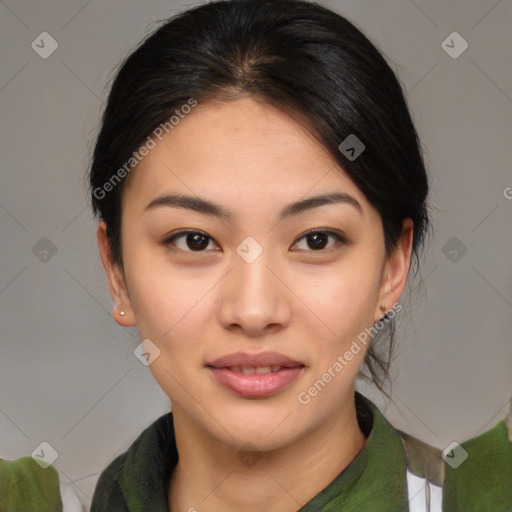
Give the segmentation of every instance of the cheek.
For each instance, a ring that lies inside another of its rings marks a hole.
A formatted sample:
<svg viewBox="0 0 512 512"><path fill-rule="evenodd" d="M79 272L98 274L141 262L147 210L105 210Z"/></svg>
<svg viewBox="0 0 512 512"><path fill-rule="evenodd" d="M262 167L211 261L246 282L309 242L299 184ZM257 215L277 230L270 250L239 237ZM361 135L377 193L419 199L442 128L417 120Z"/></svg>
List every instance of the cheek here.
<svg viewBox="0 0 512 512"><path fill-rule="evenodd" d="M183 351L185 359L193 354L197 355L200 343L203 343L207 329L206 323L213 321L213 300L215 285L221 276L217 273L187 269L172 264L164 257L157 256L153 247L146 248L140 246L126 249L125 267L131 302L135 315L138 328L142 339L148 338L155 342L164 353L168 354L171 362L175 360L173 355Z"/></svg>
<svg viewBox="0 0 512 512"><path fill-rule="evenodd" d="M169 265L163 265L141 255L132 254L125 264L132 306L134 311L141 339L150 339L158 348L161 354L148 366L156 381L169 397L178 398L183 395L183 385L194 396L200 396L200 389L194 388L194 379L197 380L197 372L202 369L203 361L201 357L204 349L205 338L208 332L207 322L212 320L212 305L207 293L214 285L214 280L204 275L200 279Z"/></svg>
<svg viewBox="0 0 512 512"><path fill-rule="evenodd" d="M379 259L365 258L359 253L359 257L349 258L330 272L318 273L315 279L311 277L301 279L303 289L299 295L308 298L307 304L312 312L304 326L309 332L308 338L316 338L316 350L312 353L313 373L316 379L324 375L327 380L331 376L323 374L330 370L336 377L332 386L328 386L330 391L322 392L323 397L321 400L328 404L330 399L334 399L339 390L353 381L364 361L370 339L368 329L373 325L375 305L378 299L380 278ZM313 333L311 325L316 325Z"/></svg>
<svg viewBox="0 0 512 512"><path fill-rule="evenodd" d="M155 254L142 244L136 244L134 233L127 233L123 250L126 276L131 305L135 314L136 320L141 336L155 340L161 338L174 324L177 320L179 300L186 292L177 280L177 276L172 274L170 265L165 266L159 259L155 258Z"/></svg>
<svg viewBox="0 0 512 512"><path fill-rule="evenodd" d="M188 338L194 338L196 333L200 331L202 323L201 319L207 317L208 299L204 296L212 286L206 276L190 276L176 268L160 268L156 265L148 265L146 269L139 266L131 272L130 289L131 302L134 310L141 335L148 337L153 337L163 342L176 336L186 330ZM184 337L179 335L180 340Z"/></svg>
<svg viewBox="0 0 512 512"><path fill-rule="evenodd" d="M335 333L343 339L350 335L356 334L373 323L375 304L378 298L380 281L378 269L375 261L362 261L357 264L352 264L348 259L346 263L329 272L320 273L314 278L305 277L302 281L302 291L300 295L308 298L307 304L311 307L312 312L325 322Z"/></svg>

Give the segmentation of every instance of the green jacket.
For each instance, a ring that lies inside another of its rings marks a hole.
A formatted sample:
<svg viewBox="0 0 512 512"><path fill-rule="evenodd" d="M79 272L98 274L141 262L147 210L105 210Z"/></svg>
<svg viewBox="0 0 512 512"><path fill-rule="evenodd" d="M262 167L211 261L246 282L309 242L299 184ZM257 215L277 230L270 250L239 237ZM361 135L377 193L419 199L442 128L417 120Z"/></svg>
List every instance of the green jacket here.
<svg viewBox="0 0 512 512"><path fill-rule="evenodd" d="M429 446L408 435L393 428L372 402L356 392L356 408L361 428L367 437L365 446L349 466L311 500L301 508L299 512L409 512L415 510L429 510L424 502L431 495L431 512L512 512L512 445L505 420L500 421L491 429L479 436L462 443L446 454L443 461L440 450ZM169 512L167 490L171 473L178 460L171 412L161 417L143 431L126 452L116 457L101 474L94 493L91 512ZM0 512L44 511L60 511L55 490L56 473L51 473L45 495L46 508L21 505L25 496L20 493L14 494L12 490L18 484L16 478L6 479L7 487L0 483ZM41 481L36 479L26 489L26 500L36 500L38 492L43 492ZM419 496L411 496L413 478L425 488ZM0 464L0 481L4 480L5 469ZM434 497L437 493L443 500L436 505ZM201 511L200 503L190 505ZM421 508L416 507L421 500Z"/></svg>

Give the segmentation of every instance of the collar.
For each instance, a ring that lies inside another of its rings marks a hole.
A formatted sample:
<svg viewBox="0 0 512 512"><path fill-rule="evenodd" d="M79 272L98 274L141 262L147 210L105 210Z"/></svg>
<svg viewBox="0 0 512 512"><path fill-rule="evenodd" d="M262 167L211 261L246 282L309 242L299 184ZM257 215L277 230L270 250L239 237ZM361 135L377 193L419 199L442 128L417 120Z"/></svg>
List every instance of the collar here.
<svg viewBox="0 0 512 512"><path fill-rule="evenodd" d="M358 421L363 432L367 437L366 444L353 461L324 489L302 508L299 512L332 512L341 510L348 512L354 512L362 510L379 510L379 512L393 512L408 511L408 506L405 453L399 434L390 424L370 400L356 391L355 400ZM147 510L154 512L168 512L168 483L172 472L178 461L172 411L158 419L141 434L124 455L125 459L117 474L117 478L120 492L126 504L125 510L132 512Z"/></svg>
<svg viewBox="0 0 512 512"><path fill-rule="evenodd" d="M346 512L357 512L363 510L385 512L404 512L409 510L408 501L406 472L407 468L404 448L399 434L369 399L356 392L355 397L357 415L361 430L367 437L365 445L356 457L331 483L300 510L300 512L333 512L342 510Z"/></svg>

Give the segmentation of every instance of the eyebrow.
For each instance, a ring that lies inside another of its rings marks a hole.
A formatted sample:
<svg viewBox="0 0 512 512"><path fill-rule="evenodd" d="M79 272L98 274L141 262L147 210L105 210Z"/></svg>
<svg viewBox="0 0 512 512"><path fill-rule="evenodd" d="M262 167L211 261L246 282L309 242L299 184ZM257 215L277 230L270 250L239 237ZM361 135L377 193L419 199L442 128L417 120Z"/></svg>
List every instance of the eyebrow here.
<svg viewBox="0 0 512 512"><path fill-rule="evenodd" d="M159 207L171 207L189 209L204 214L209 215L223 219L229 220L233 217L233 213L228 209L223 206L202 198L198 197L181 194L177 195L173 194L165 194L154 199L147 205L144 211ZM297 201L286 206L282 209L279 215L279 220L325 205L344 204L350 205L356 208L361 216L363 212L361 204L352 196L348 194L339 192L328 193Z"/></svg>

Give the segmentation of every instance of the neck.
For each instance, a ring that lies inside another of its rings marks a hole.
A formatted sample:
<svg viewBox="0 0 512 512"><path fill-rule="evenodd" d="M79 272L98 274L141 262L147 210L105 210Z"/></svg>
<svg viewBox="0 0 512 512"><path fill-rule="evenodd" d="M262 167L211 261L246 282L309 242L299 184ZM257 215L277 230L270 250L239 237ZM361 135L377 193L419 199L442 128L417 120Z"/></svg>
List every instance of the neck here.
<svg viewBox="0 0 512 512"><path fill-rule="evenodd" d="M278 511L283 512L295 512L307 503L332 482L354 459L364 446L366 439L359 427L352 393L348 395L337 411L317 429L308 433L292 444L270 451L261 453L247 452L242 455L239 450L213 439L208 439L204 432L189 424L182 410L173 408L173 413L179 461L172 474L169 486L169 507L171 512L182 510L207 510L211 512L233 512L241 510L248 512Z"/></svg>

